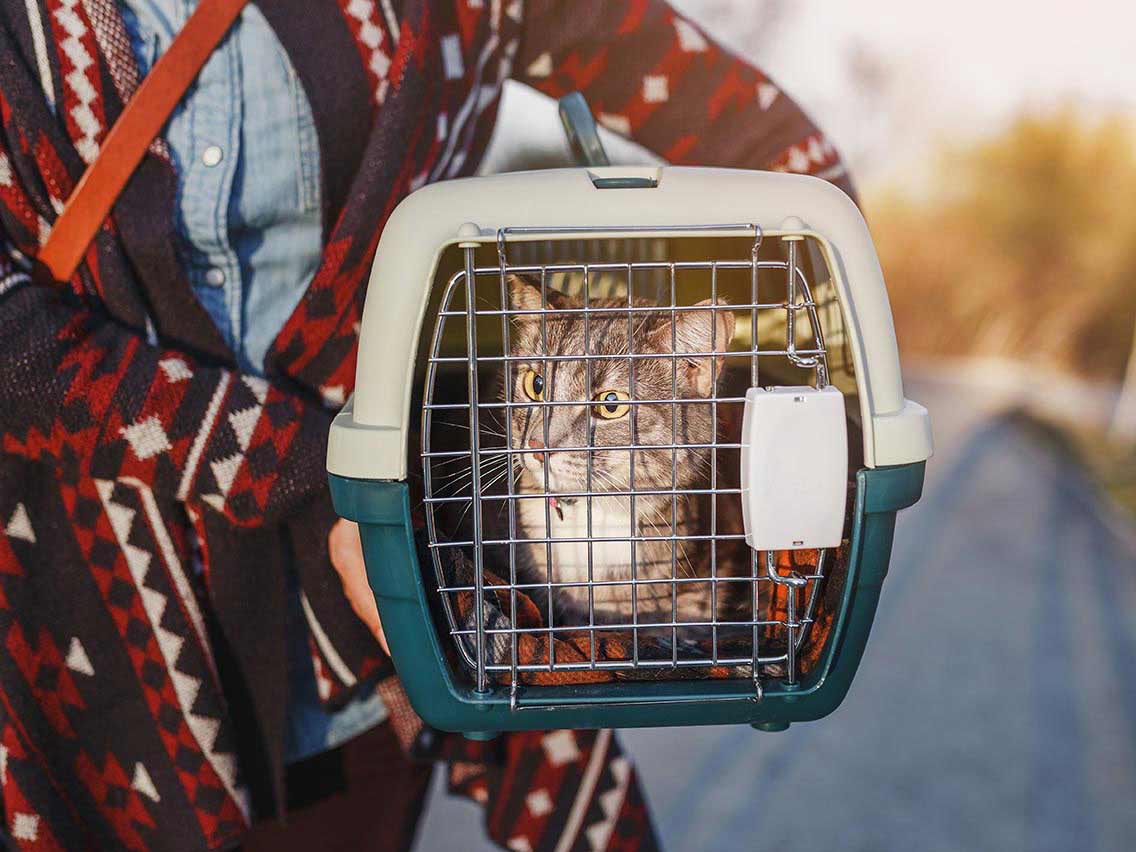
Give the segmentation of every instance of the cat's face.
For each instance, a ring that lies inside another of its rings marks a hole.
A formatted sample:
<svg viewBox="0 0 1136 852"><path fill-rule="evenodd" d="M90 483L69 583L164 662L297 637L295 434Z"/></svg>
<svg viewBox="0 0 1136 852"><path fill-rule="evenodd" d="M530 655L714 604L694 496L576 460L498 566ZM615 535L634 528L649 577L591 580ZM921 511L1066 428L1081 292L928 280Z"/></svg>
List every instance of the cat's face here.
<svg viewBox="0 0 1136 852"><path fill-rule="evenodd" d="M628 313L590 313L586 328L583 314L546 313L542 330L540 315L515 315L510 330L510 354L524 360L512 361L512 383L504 389L507 400L530 404L511 409L512 447L532 450L521 455L524 467L539 485L545 482L545 455L548 477L546 490L555 494L588 490L588 448L592 445L591 488L592 492L670 489L673 471L680 489L707 475L708 450L682 447L672 452L670 446L713 443L712 407L705 400L714 396L713 357L627 359L619 356L726 351L734 332L734 316L729 310L675 312L664 311ZM534 310L544 307L539 282L512 275L508 281L511 310ZM583 305L547 288L548 309L579 309ZM626 300L590 300L590 308L627 308ZM582 449L544 453L545 447ZM635 306L656 306L652 303L636 299ZM625 449L632 445L665 449ZM667 400L660 403L635 404L647 400ZM585 361L585 353L600 357Z"/></svg>

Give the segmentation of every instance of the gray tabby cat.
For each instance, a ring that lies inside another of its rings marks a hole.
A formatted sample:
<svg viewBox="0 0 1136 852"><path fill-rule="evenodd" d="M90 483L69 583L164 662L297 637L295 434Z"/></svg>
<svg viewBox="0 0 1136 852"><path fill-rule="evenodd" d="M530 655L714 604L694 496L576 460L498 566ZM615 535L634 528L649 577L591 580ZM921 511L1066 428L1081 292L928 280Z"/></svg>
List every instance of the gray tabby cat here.
<svg viewBox="0 0 1136 852"><path fill-rule="evenodd" d="M711 615L710 583L648 582L710 576L709 542L638 541L632 546L630 537L710 535L710 497L695 495L679 496L672 524L672 497L649 492L710 488L710 449L684 446L672 453L671 444L705 445L713 443L712 409L705 399L715 396L714 375L723 373L723 358L700 357L639 359L607 358L592 360L590 384L584 359L548 361L541 356L583 356L587 335L590 355L611 356L695 352L726 351L735 330L735 318L730 310L679 311L655 312L590 314L586 334L583 314L546 314L542 333L540 314L513 316L509 354L527 359L513 362L513 387L503 389L503 396L515 402L578 402L574 405L515 407L511 417L512 447L532 450L521 455L517 508L518 538L541 540L518 547L518 569L526 582L547 582L550 556L553 583L611 583L592 586L591 602L597 624L631 623L634 608L639 623L707 621ZM556 590L557 624L588 624L589 590L584 586ZM511 310L535 310L543 307L539 283L513 275L508 280ZM549 309L580 308L582 304L546 287ZM716 544L719 576L724 573L723 563L738 557L731 541ZM547 447L589 447L589 431L593 448L589 490L587 451L542 452ZM587 492L635 492L635 496L593 496L589 515L587 498L554 495ZM591 308L627 308L627 299L591 299ZM633 400L672 400L680 403L632 405ZM633 445L668 449L602 450ZM718 532L728 523L722 512L719 500ZM658 307L657 303L636 299L635 306ZM719 612L723 611L725 592L719 589ZM672 612L672 587L678 601ZM632 577L637 580L633 606ZM710 306L708 299L692 307Z"/></svg>

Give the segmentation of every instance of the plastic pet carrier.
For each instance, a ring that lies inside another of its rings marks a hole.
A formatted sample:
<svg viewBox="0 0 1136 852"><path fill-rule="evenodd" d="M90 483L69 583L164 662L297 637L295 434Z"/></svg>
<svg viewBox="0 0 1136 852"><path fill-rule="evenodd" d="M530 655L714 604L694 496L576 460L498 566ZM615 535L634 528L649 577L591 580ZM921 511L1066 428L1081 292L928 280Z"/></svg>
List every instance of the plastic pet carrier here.
<svg viewBox="0 0 1136 852"><path fill-rule="evenodd" d="M355 393L332 426L327 464L337 512L359 523L368 575L398 672L416 712L435 727L481 738L503 730L743 723L768 730L823 717L843 701L863 652L889 562L896 512L919 499L932 440L926 410L904 398L890 307L872 241L858 209L839 189L809 176L716 169L655 167L596 167L509 174L429 185L405 199L387 223L378 248L363 314Z"/></svg>

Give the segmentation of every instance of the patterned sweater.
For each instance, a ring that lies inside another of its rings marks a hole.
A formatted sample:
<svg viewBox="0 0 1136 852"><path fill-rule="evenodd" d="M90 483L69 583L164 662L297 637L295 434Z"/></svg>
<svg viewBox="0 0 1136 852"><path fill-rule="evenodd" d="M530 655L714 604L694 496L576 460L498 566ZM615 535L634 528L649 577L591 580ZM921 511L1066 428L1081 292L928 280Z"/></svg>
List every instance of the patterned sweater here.
<svg viewBox="0 0 1136 852"><path fill-rule="evenodd" d="M173 165L162 141L154 142L70 282L48 282L34 259L64 203L139 81L115 0L0 0L0 807L8 834L20 848L216 849L234 845L252 819L280 811L285 675L283 561L289 553L297 566L321 695L334 707L378 675L397 716L407 717L388 663L347 604L325 550L333 515L326 489L323 456L330 417L352 390L358 321L369 267L382 224L401 198L426 182L472 173L486 148L504 79L513 77L554 96L580 88L604 123L676 162L809 171L849 185L833 148L777 86L657 0L277 0L258 4L288 52L312 104L321 150L324 250L319 272L270 349L264 379L243 374L185 279L173 246ZM654 841L633 772L608 731L510 735L487 747L448 742L432 751L451 760L451 789L485 803L488 833L508 848L648 848ZM538 784L552 805L534 810L525 802Z"/></svg>

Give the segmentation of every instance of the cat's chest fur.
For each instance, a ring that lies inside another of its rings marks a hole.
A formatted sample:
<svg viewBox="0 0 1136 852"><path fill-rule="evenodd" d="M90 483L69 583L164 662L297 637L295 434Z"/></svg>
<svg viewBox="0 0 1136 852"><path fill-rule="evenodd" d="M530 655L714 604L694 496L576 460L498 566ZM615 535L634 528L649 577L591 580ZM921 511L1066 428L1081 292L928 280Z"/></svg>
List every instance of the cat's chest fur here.
<svg viewBox="0 0 1136 852"><path fill-rule="evenodd" d="M555 510L544 500L522 500L522 524L527 537L561 540L551 544L556 582L586 582L589 578L589 550L594 581L630 577L632 547L630 539L636 532L632 520L629 501L616 498L592 499L589 524L588 500L581 498L571 502L561 500ZM543 534L549 521L551 534ZM537 549L546 549L543 544L533 544Z"/></svg>
<svg viewBox="0 0 1136 852"><path fill-rule="evenodd" d="M551 555L551 576L554 583L592 583L590 599L587 586L561 588L555 594L562 603L571 601L577 612L586 613L590 601L598 620L626 618L631 610L632 580L645 581L671 578L673 569L670 541L631 541L645 537L670 535L670 526L651 525L644 531L643 517L657 513L646 499L637 499L635 510L638 522L633 521L630 498L596 498L592 500L590 525L587 499L581 498L571 502L560 501L556 510L545 500L521 500L518 523L522 535L529 539L551 539L551 542L529 542L526 556L532 582L547 581ZM671 593L670 585L638 585L635 595L641 613L652 610L663 597L669 602ZM685 575L686 559L677 569L679 576Z"/></svg>

